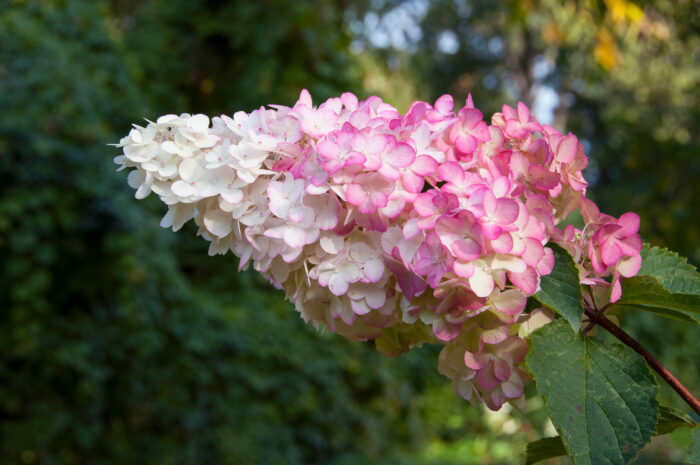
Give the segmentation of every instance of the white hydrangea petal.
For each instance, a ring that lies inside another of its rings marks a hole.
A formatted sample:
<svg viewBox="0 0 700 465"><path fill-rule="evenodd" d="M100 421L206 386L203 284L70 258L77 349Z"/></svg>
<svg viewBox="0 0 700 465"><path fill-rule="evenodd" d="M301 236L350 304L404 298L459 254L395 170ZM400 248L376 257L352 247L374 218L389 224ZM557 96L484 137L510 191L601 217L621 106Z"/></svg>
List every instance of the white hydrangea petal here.
<svg viewBox="0 0 700 465"><path fill-rule="evenodd" d="M127 177L127 182L130 187L134 189L138 189L145 181L146 175L141 169L137 169L130 172Z"/></svg>
<svg viewBox="0 0 700 465"><path fill-rule="evenodd" d="M366 262L363 268L366 277L372 282L378 282L382 277L385 271L385 267L383 262L380 258L376 258L370 260Z"/></svg>
<svg viewBox="0 0 700 465"><path fill-rule="evenodd" d="M182 180L179 180L173 183L171 188L173 193L178 196L184 198L189 197L195 194L196 192L195 188L190 184Z"/></svg>
<svg viewBox="0 0 700 465"><path fill-rule="evenodd" d="M494 281L491 275L479 266L474 267L474 274L469 279L470 286L474 292L479 297L486 297L490 295L494 288Z"/></svg>
<svg viewBox="0 0 700 465"><path fill-rule="evenodd" d="M189 119L187 123L188 128L199 132L203 132L207 130L209 126L209 120L208 116L201 114L196 114Z"/></svg>
<svg viewBox="0 0 700 465"><path fill-rule="evenodd" d="M204 215L203 221L205 226L210 233L218 237L225 237L231 232L233 225L233 219L230 213L225 212L217 208L211 208Z"/></svg>
<svg viewBox="0 0 700 465"><path fill-rule="evenodd" d="M325 234L320 238L320 245L324 251L330 254L334 255L339 253L343 249L344 241L343 237L333 233Z"/></svg>
<svg viewBox="0 0 700 465"><path fill-rule="evenodd" d="M348 282L343 275L339 273L334 273L331 277L328 282L328 286L332 293L337 296L341 296L347 292L349 286Z"/></svg>

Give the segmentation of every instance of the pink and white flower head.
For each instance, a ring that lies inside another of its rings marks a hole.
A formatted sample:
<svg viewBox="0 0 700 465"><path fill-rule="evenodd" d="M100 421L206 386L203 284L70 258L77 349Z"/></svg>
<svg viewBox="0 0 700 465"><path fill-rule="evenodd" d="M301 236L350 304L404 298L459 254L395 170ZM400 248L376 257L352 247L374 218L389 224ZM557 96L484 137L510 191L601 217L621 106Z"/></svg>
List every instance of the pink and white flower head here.
<svg viewBox="0 0 700 465"><path fill-rule="evenodd" d="M640 266L639 216L629 212L617 219L601 213L585 195L586 182L581 173L588 163L579 140L538 122L522 102L515 109L506 105L487 123L469 96L464 107L455 113L453 97L443 95L434 104L414 102L405 116L376 96L362 101L349 92L316 105L305 89L292 107L275 106L210 119L204 115L166 115L144 127L136 126L118 143L124 153L114 160L122 168L134 168L127 179L139 199L153 192L169 207L161 225L176 230L192 218L199 227L199 234L211 242L209 254L235 253L243 269L250 263L285 294L305 320L354 340L371 340L384 337L400 342L402 350L426 341L445 344L437 365L461 396L473 402L480 400L496 411L506 402L520 404L527 375L521 365L528 348L522 330L542 323L539 312L525 313L527 298L537 292L541 277L553 271L554 256L547 242L560 244L575 258L582 283L603 289L612 301L620 298L620 281L637 273ZM581 208L587 227L561 229L556 225L576 208ZM405 331L409 324L419 326L419 331Z"/></svg>

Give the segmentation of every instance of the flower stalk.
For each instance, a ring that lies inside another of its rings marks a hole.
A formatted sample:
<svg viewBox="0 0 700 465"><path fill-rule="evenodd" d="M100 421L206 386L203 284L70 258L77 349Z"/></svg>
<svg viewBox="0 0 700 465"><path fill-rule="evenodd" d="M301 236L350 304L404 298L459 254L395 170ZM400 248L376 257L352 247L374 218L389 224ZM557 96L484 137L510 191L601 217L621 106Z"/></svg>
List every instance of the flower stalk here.
<svg viewBox="0 0 700 465"><path fill-rule="evenodd" d="M637 341L622 329L600 312L585 305L584 310L586 314L590 318L592 323L600 325L619 340L643 357L651 368L693 409L696 413L700 415L700 401L652 354Z"/></svg>

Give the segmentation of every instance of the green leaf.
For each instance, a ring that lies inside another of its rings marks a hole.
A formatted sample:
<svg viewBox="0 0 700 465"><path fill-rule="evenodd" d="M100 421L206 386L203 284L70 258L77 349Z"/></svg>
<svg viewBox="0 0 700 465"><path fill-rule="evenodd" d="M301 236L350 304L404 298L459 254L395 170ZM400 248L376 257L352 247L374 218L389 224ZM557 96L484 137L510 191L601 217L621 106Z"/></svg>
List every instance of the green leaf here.
<svg viewBox="0 0 700 465"><path fill-rule="evenodd" d="M559 435L555 437L544 438L533 442L531 442L527 445L525 465L531 465L543 460L567 455L568 453Z"/></svg>
<svg viewBox="0 0 700 465"><path fill-rule="evenodd" d="M662 435L667 434L681 427L695 427L697 424L692 418L680 410L670 407L661 405L663 406L659 406L659 416L657 420L655 429L656 431L655 435Z"/></svg>
<svg viewBox="0 0 700 465"><path fill-rule="evenodd" d="M666 317L694 323L700 322L693 314L700 314L700 275L692 265L688 264L687 260L670 251L645 244L641 252L642 260L642 266L637 276L623 281L621 299L615 304L615 308L625 310L642 310Z"/></svg>
<svg viewBox="0 0 700 465"><path fill-rule="evenodd" d="M631 278L624 280L622 284L622 295L616 305L634 305L674 311L687 312L700 314L700 295L683 294L670 292L665 289L656 278L648 276L636 276Z"/></svg>
<svg viewBox="0 0 700 465"><path fill-rule="evenodd" d="M668 318L696 324L700 324L700 320L688 313L676 310L658 307L635 304L619 304L615 303L614 309L625 311L644 311Z"/></svg>
<svg viewBox="0 0 700 465"><path fill-rule="evenodd" d="M637 275L640 276L650 276L656 278L666 291L674 293L700 295L700 275L694 266L688 263L686 258L679 257L677 253L657 247L652 247L648 244L644 244L641 254L642 258L642 266Z"/></svg>
<svg viewBox="0 0 700 465"><path fill-rule="evenodd" d="M557 320L535 332L531 337L531 350L526 359L527 365L534 375L538 392L542 395L555 427L561 436L576 465L593 465L603 463L615 465L626 465L649 440L654 431L659 410L656 398L658 386L644 360L629 348L621 345L604 345L592 338L585 338L570 329L563 320Z"/></svg>
<svg viewBox="0 0 700 465"><path fill-rule="evenodd" d="M568 453L562 441L560 436L540 439L532 442L527 445L525 465L531 465L544 460L567 455ZM662 435L670 433L676 429L682 427L687 427L694 428L697 424L692 418L683 412L674 408L665 406L659 406L659 414L656 423L654 436Z"/></svg>
<svg viewBox="0 0 700 465"><path fill-rule="evenodd" d="M687 461L692 464L696 465L700 465L700 427L695 427L691 434L691 444L689 449Z"/></svg>
<svg viewBox="0 0 700 465"><path fill-rule="evenodd" d="M525 465L531 465L544 460L561 456L567 455L568 453L562 441L560 436L556 436L542 439L528 443L526 451L526 460Z"/></svg>
<svg viewBox="0 0 700 465"><path fill-rule="evenodd" d="M573 259L565 250L555 244L548 244L554 253L555 263L552 274L542 277L540 285L541 289L535 296L540 302L563 316L575 331L579 331L583 313L581 288L579 282L579 274Z"/></svg>
<svg viewBox="0 0 700 465"><path fill-rule="evenodd" d="M542 439L529 443L527 447L525 465L531 465L543 460L567 455L568 453L562 441L560 436L556 436ZM689 427L693 428L697 425L688 415L681 411L671 407L663 406L659 406L659 414L656 423L654 436L667 434L681 427Z"/></svg>

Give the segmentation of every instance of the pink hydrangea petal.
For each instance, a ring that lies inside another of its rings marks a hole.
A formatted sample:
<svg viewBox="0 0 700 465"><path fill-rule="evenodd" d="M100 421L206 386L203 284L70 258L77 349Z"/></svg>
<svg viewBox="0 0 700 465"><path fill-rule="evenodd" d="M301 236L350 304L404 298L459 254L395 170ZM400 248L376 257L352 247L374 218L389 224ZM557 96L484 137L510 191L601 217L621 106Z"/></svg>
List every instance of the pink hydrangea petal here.
<svg viewBox="0 0 700 465"><path fill-rule="evenodd" d="M384 255L384 262L388 269L393 273L396 278L400 288L405 297L409 300L413 299L417 295L423 294L427 286L427 282L422 278L416 274L406 269L403 263L395 257ZM397 251L398 256L398 248Z"/></svg>
<svg viewBox="0 0 700 465"><path fill-rule="evenodd" d="M460 152L467 154L473 153L476 149L478 145L476 138L469 134L462 134L455 139L455 145Z"/></svg>
<svg viewBox="0 0 700 465"><path fill-rule="evenodd" d="M454 266L453 264L453 269L456 275L463 278L470 278L474 275L475 265L471 262L455 261Z"/></svg>
<svg viewBox="0 0 700 465"><path fill-rule="evenodd" d="M571 163L574 159L578 150L578 139L573 134L569 134L562 139L559 144L557 148L556 155L557 160L562 163Z"/></svg>
<svg viewBox="0 0 700 465"><path fill-rule="evenodd" d="M530 116L530 112L528 107L522 102L519 101L517 105L517 115L520 122L523 123L529 121Z"/></svg>
<svg viewBox="0 0 700 465"><path fill-rule="evenodd" d="M502 359L494 359L494 374L497 379L502 382L506 381L510 378L511 374L511 368L510 364L506 361Z"/></svg>
<svg viewBox="0 0 700 465"><path fill-rule="evenodd" d="M458 336L461 329L461 325L455 325L447 323L444 319L437 319L432 327L433 332L437 338L443 341L447 342L452 340Z"/></svg>
<svg viewBox="0 0 700 465"><path fill-rule="evenodd" d="M467 261L475 260L481 256L481 248L479 244L474 240L469 238L464 238L466 239L457 240L452 243L450 249L454 254L458 258L462 260Z"/></svg>
<svg viewBox="0 0 700 465"><path fill-rule="evenodd" d="M350 116L349 121L352 125L352 126L356 128L361 129L366 127L370 120L370 115L365 111L359 110L353 112Z"/></svg>
<svg viewBox="0 0 700 465"><path fill-rule="evenodd" d="M346 166L361 165L365 163L367 159L365 155L359 152L353 151L348 154L344 164Z"/></svg>
<svg viewBox="0 0 700 465"><path fill-rule="evenodd" d="M485 353L477 354L473 353L469 351L465 351L464 356L464 362L466 366L475 370L480 370L487 366L491 359L490 355Z"/></svg>
<svg viewBox="0 0 700 465"><path fill-rule="evenodd" d="M303 89L301 90L299 98L297 102L297 105L304 105L310 107L312 106L312 98L310 94L307 89Z"/></svg>
<svg viewBox="0 0 700 465"><path fill-rule="evenodd" d="M537 187L544 190L552 189L558 185L560 181L560 176L558 173L552 172L539 165L531 165L528 169L528 174L530 182Z"/></svg>
<svg viewBox="0 0 700 465"><path fill-rule="evenodd" d="M419 175L424 176L430 176L436 173L438 169L438 165L437 161L433 158L427 155L420 155L416 157L411 167L411 171Z"/></svg>
<svg viewBox="0 0 700 465"><path fill-rule="evenodd" d="M388 138L383 135L377 134L373 135L366 139L364 148L366 152L372 154L376 154L380 153L385 150L388 143Z"/></svg>
<svg viewBox="0 0 700 465"><path fill-rule="evenodd" d="M613 303L620 299L622 291L619 277L616 277L613 281L611 288L610 297L610 302Z"/></svg>
<svg viewBox="0 0 700 465"><path fill-rule="evenodd" d="M642 241L640 235L634 234L636 235L629 236L617 241L617 244L620 248L624 255L630 256L639 254L642 248Z"/></svg>
<svg viewBox="0 0 700 465"><path fill-rule="evenodd" d="M519 273L513 272L508 272L508 277L513 284L523 291L526 295L531 295L535 293L537 289L539 281L537 274L535 270L531 268L527 268L524 272Z"/></svg>
<svg viewBox="0 0 700 465"><path fill-rule="evenodd" d="M511 399L520 398L523 394L523 389L524 387L522 383L512 379L508 381L501 384L502 390L505 396Z"/></svg>
<svg viewBox="0 0 700 465"><path fill-rule="evenodd" d="M512 250L513 244L513 240L511 235L507 233L503 233L495 239L490 241L491 246L495 252L503 254L507 254Z"/></svg>
<svg viewBox="0 0 700 465"><path fill-rule="evenodd" d="M361 186L357 184L349 184L345 192L348 202L354 205L359 205L363 203L367 198L367 194L365 190Z"/></svg>
<svg viewBox="0 0 700 465"><path fill-rule="evenodd" d="M537 267L542 259L545 255L545 250L541 242L531 238L525 238L523 241L525 245L525 250L522 255L524 262L529 266L533 267Z"/></svg>
<svg viewBox="0 0 700 465"><path fill-rule="evenodd" d="M499 224L505 225L513 223L516 219L518 215L519 211L518 204L514 200L505 198L501 198L497 200L496 208L493 213L493 217Z"/></svg>
<svg viewBox="0 0 700 465"><path fill-rule="evenodd" d="M316 145L316 149L318 153L322 158L329 159L335 159L340 149L336 143L327 139L319 141Z"/></svg>
<svg viewBox="0 0 700 465"><path fill-rule="evenodd" d="M477 372L476 378L481 387L487 391L493 389L499 385L500 381L495 376L493 372L493 365L490 363L488 366L482 369Z"/></svg>
<svg viewBox="0 0 700 465"><path fill-rule="evenodd" d="M555 263L554 257L552 249L548 248L544 248L545 253L543 257L537 265L537 272L542 276L549 275L552 271L554 267Z"/></svg>
<svg viewBox="0 0 700 465"><path fill-rule="evenodd" d="M451 112L454 106L454 101L452 95L446 94L438 98L435 103L435 109L441 113L446 115Z"/></svg>
<svg viewBox="0 0 700 465"><path fill-rule="evenodd" d="M462 184L464 177L464 169L458 163L449 161L440 165L438 169L438 175L440 180L445 181L456 184Z"/></svg>
<svg viewBox="0 0 700 465"><path fill-rule="evenodd" d="M480 337L481 341L485 344L489 344L491 345L498 344L504 341L508 338L508 325L499 325L494 328L483 331Z"/></svg>
<svg viewBox="0 0 700 465"><path fill-rule="evenodd" d="M408 192L415 193L420 193L422 190L425 183L425 178L424 176L410 170L408 170L403 173L402 178L402 182L404 187Z"/></svg>
<svg viewBox="0 0 700 465"><path fill-rule="evenodd" d="M601 251L601 256L603 261L607 266L611 266L615 264L622 256L622 251L618 244L616 240L608 240L602 244Z"/></svg>
<svg viewBox="0 0 700 465"><path fill-rule="evenodd" d="M519 122L511 119L506 122L505 129L506 134L514 138L522 138L528 135L526 130L522 128Z"/></svg>
<svg viewBox="0 0 700 465"><path fill-rule="evenodd" d="M517 336L510 336L507 341L503 343L504 352L508 354L510 360L515 364L520 363L526 357L529 347L527 341ZM545 321L550 323L553 319L553 315L550 317L546 315L541 319L543 325Z"/></svg>
<svg viewBox="0 0 700 465"><path fill-rule="evenodd" d="M618 225L623 226L619 233L621 237L626 237L637 233L639 229L640 225L640 217L636 213L632 212L628 212L622 215L621 215L617 222Z"/></svg>
<svg viewBox="0 0 700 465"><path fill-rule="evenodd" d="M492 136L488 126L484 121L480 122L470 130L471 134L480 142L489 142Z"/></svg>
<svg viewBox="0 0 700 465"><path fill-rule="evenodd" d="M388 179L395 180L399 179L401 177L401 173L398 169L391 165L387 164L382 164L378 171L381 175Z"/></svg>
<svg viewBox="0 0 700 465"><path fill-rule="evenodd" d="M490 300L492 305L499 311L511 315L519 315L525 308L527 302L527 298L519 289L510 289L493 296Z"/></svg>
<svg viewBox="0 0 700 465"><path fill-rule="evenodd" d="M349 92L346 92L341 95L340 99L343 104L348 110L352 111L356 109L358 105L358 98L353 94Z"/></svg>
<svg viewBox="0 0 700 465"><path fill-rule="evenodd" d="M414 149L409 145L401 141L397 146L391 153L390 158L390 164L395 167L401 168L406 167L412 164L416 158L416 153Z"/></svg>
<svg viewBox="0 0 700 465"><path fill-rule="evenodd" d="M483 116L482 112L475 108L465 107L459 111L459 115L460 119L464 125L468 128L472 128L476 125L483 120Z"/></svg>
<svg viewBox="0 0 700 465"><path fill-rule="evenodd" d="M502 227L494 223L484 223L480 226L482 226L482 230L485 237L491 240L498 239L502 231Z"/></svg>
<svg viewBox="0 0 700 465"><path fill-rule="evenodd" d="M619 261L615 269L624 277L631 277L636 275L640 269L642 264L642 259L640 255L634 255L636 256L626 257Z"/></svg>
<svg viewBox="0 0 700 465"><path fill-rule="evenodd" d="M388 202L388 197L386 193L382 192L372 192L369 198L371 202L374 206L379 208L387 206Z"/></svg>

